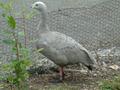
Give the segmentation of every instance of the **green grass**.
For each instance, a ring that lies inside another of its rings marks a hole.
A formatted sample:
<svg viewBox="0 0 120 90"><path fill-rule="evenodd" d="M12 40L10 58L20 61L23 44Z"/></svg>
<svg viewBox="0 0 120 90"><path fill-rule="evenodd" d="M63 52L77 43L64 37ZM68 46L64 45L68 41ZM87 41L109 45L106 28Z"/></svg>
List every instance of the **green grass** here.
<svg viewBox="0 0 120 90"><path fill-rule="evenodd" d="M105 80L101 82L99 86L100 90L120 90L120 76L116 76L118 77L115 77L111 80Z"/></svg>

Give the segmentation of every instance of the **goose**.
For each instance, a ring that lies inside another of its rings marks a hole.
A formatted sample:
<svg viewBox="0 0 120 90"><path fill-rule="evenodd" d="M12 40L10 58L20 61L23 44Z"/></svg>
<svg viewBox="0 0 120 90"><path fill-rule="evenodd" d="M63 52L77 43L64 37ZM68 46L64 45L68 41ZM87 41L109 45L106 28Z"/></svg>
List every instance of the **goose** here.
<svg viewBox="0 0 120 90"><path fill-rule="evenodd" d="M47 8L46 4L40 1L36 2L32 4L32 8L40 12L41 14L41 23L39 25L39 35L38 40L35 44L37 49L43 48L43 49L40 53L42 54L49 59L59 66L60 68L59 72L60 76L60 80L64 80L64 69L63 71L64 66L69 65L82 63L84 65L90 70L92 70L95 64L95 60L91 54L90 54L86 48L85 48L80 44L72 38L71 37L59 32L55 31L50 31L50 30L47 23Z"/></svg>

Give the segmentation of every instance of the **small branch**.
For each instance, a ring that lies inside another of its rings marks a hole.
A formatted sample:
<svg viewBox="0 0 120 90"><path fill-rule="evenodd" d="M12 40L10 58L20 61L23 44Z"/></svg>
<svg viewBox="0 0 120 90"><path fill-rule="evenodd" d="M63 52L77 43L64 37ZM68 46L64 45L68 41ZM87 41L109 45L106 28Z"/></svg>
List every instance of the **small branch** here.
<svg viewBox="0 0 120 90"><path fill-rule="evenodd" d="M84 72L82 70L70 69L64 69L64 71L76 72Z"/></svg>
<svg viewBox="0 0 120 90"><path fill-rule="evenodd" d="M18 37L17 39L14 32L13 35L13 36L15 40L16 54L18 61L19 59L19 46Z"/></svg>

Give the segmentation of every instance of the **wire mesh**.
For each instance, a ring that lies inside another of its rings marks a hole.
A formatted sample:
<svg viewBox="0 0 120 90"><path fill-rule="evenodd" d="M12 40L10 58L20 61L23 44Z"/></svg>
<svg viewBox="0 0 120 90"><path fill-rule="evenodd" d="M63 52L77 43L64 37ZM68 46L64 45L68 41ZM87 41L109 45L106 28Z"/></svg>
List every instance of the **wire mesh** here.
<svg viewBox="0 0 120 90"><path fill-rule="evenodd" d="M106 2L104 2L102 3L89 8L73 8L59 9L48 13L48 24L51 31L58 31L72 37L73 38L80 43L86 48L91 51L94 51L102 48L103 49L107 49L120 46L120 10L120 1L118 0L110 0ZM26 41L28 46L31 48L29 49L33 48L32 44L30 44L30 41L39 37L36 36L40 33L37 33L36 28L38 23L40 19L40 16L38 15L36 16L34 16L31 20L27 20L20 18L18 18L16 19L17 23L17 29L19 30L23 30L25 29L27 41ZM11 55L10 55L9 51L9 47L8 47L4 45L0 44L1 54L0 56L1 60L5 60L9 59ZM0 29L3 30L5 30L2 28L6 27L6 23L4 21L0 21ZM0 38L2 41L4 38L4 37L1 33ZM25 43L23 39L22 41L24 43ZM6 57L7 54L9 57Z"/></svg>

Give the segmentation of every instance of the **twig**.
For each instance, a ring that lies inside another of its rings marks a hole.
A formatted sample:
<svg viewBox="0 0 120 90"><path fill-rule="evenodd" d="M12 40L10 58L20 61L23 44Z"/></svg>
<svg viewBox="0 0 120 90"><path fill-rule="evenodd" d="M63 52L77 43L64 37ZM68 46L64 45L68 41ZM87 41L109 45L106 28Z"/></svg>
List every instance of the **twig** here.
<svg viewBox="0 0 120 90"><path fill-rule="evenodd" d="M18 38L17 39L14 32L13 35L13 36L15 40L16 54L18 61L19 59L19 49Z"/></svg>
<svg viewBox="0 0 120 90"><path fill-rule="evenodd" d="M64 69L64 71L68 71L75 72L82 72L82 70L70 69Z"/></svg>

